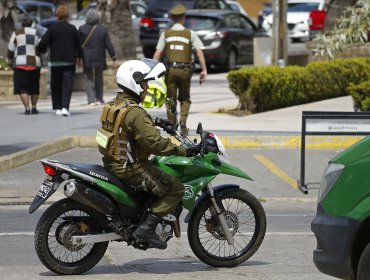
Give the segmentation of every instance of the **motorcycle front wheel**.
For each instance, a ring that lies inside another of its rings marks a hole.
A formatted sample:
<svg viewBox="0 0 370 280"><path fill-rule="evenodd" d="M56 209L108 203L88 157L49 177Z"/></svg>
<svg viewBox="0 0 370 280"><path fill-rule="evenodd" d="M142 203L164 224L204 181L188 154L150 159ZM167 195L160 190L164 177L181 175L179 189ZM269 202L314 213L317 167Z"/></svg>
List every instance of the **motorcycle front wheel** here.
<svg viewBox="0 0 370 280"><path fill-rule="evenodd" d="M51 205L42 215L36 227L35 234L35 250L41 262L50 270L58 274L67 275L80 274L86 272L97 264L105 254L109 242L76 245L72 244L71 239L72 235L96 234L103 233L103 226L105 223L105 216L88 207L82 205L72 200L65 198Z"/></svg>
<svg viewBox="0 0 370 280"><path fill-rule="evenodd" d="M266 230L266 218L264 210L261 204L253 195L246 191L239 189L239 191L219 193L225 210L224 215L233 239L233 244L229 245L226 239L217 215L210 200L208 199L201 203L194 213L189 223L188 230L188 240L194 254L203 262L211 266L218 267L231 267L239 265L251 257L257 250L260 246L264 238Z"/></svg>

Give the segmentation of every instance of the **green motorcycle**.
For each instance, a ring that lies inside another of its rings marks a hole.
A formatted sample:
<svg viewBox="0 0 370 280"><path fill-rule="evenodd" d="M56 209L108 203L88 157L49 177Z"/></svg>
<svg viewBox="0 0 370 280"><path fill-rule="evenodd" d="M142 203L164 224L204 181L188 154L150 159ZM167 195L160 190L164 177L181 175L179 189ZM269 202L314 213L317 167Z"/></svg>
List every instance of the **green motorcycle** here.
<svg viewBox="0 0 370 280"><path fill-rule="evenodd" d="M128 186L100 165L77 163L64 163L52 160L41 160L46 176L28 211L32 213L42 205L58 188L63 188L66 198L53 203L43 214L38 222L35 232L35 248L40 261L50 270L58 274L80 274L87 271L96 265L105 254L109 241L123 241L137 249L146 250L150 246L135 239L133 232L145 219L154 196ZM151 161L162 170L180 179L186 188L182 201L173 213L164 217L157 227L156 232L161 240L167 242L174 236L179 238L181 234L179 219L183 209L189 210L184 220L188 225L187 235L190 246L195 255L203 262L213 267L232 267L243 263L255 253L264 239L266 228L266 219L264 210L260 202L249 192L234 184L212 186L211 182L220 173L252 180L246 173L230 164L223 144L215 134L204 131L199 123L197 131L201 139L198 145L174 130L171 134L184 146L195 145L199 146L199 154L191 158L175 156L154 156Z"/></svg>

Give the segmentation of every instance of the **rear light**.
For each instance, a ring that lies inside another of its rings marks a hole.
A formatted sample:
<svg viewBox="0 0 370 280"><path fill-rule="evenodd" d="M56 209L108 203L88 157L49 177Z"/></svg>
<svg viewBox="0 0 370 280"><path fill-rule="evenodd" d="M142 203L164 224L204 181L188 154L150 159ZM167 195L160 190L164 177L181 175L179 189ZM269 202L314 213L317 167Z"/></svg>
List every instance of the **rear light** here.
<svg viewBox="0 0 370 280"><path fill-rule="evenodd" d="M57 173L57 172L53 167L46 165L42 166L44 167L44 170L47 175L51 176L55 176Z"/></svg>
<svg viewBox="0 0 370 280"><path fill-rule="evenodd" d="M140 26L147 28L152 28L154 25L154 21L150 18L142 18L140 21Z"/></svg>
<svg viewBox="0 0 370 280"><path fill-rule="evenodd" d="M326 15L326 11L320 10L313 10L310 12L309 19L309 29L312 30L324 30L325 24Z"/></svg>

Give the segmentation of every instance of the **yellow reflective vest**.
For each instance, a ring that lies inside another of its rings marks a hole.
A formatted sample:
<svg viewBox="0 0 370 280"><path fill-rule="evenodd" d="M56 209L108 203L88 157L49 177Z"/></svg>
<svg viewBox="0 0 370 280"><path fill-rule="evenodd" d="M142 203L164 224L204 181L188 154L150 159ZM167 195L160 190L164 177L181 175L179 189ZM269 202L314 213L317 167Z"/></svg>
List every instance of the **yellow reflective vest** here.
<svg viewBox="0 0 370 280"><path fill-rule="evenodd" d="M167 87L164 80L164 77L162 77L152 81L149 81L149 86L146 97L145 98L142 104L144 108L153 108L155 105L159 108L165 103L167 95Z"/></svg>

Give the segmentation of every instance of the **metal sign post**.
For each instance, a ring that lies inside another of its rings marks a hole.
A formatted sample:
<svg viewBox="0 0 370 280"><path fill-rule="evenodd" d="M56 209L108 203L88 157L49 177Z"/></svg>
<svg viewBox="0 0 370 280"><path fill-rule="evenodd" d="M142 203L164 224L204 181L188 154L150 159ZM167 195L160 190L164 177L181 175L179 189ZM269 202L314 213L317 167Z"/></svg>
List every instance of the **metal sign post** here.
<svg viewBox="0 0 370 280"><path fill-rule="evenodd" d="M300 179L298 183L299 188L303 193L308 194L308 189L305 180L305 147L306 143L305 136L310 135L370 135L370 112L319 112L303 111L302 114L301 148L301 162Z"/></svg>

